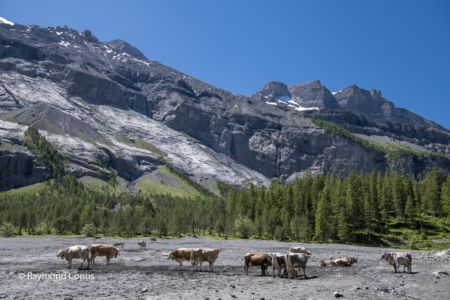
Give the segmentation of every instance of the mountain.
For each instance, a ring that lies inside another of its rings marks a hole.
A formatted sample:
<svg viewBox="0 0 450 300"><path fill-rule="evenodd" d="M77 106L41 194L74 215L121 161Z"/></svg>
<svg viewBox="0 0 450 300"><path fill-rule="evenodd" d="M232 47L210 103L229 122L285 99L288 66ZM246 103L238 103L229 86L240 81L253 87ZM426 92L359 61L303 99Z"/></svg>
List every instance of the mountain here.
<svg viewBox="0 0 450 300"><path fill-rule="evenodd" d="M318 80L298 85L289 85L279 82L269 82L260 91L249 97L238 95L210 85L157 62L148 59L136 48L122 40L101 42L88 30L81 32L65 27L50 27L28 26L1 21L0 29L0 190L15 188L46 180L51 177L48 166L24 143L24 134L29 126L36 128L66 159L66 172L80 177L91 177L105 180L116 176L127 182L133 190L144 177L164 181L162 169L168 166L211 191L219 181L239 185L246 181L265 185L273 178L291 180L306 173L346 174L353 170L368 171L402 170L414 177L420 177L435 164L447 173L450 168L450 131L405 109L398 108L378 91L368 91L355 86L348 87L338 92L331 92Z"/></svg>

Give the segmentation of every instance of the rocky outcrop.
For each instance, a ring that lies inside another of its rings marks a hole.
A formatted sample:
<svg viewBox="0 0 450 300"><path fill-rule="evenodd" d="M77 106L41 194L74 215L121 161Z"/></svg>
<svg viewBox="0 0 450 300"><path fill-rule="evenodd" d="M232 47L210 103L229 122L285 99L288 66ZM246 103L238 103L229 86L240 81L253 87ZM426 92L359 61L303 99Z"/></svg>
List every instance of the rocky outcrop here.
<svg viewBox="0 0 450 300"><path fill-rule="evenodd" d="M320 109L330 110L335 109L339 109L340 105L329 90L321 84L319 80L315 80L306 84L294 85L289 88L293 100L303 107L316 107Z"/></svg>
<svg viewBox="0 0 450 300"><path fill-rule="evenodd" d="M47 168L36 161L35 157L25 152L16 152L0 150L0 191L24 186L43 181L50 178L51 174Z"/></svg>

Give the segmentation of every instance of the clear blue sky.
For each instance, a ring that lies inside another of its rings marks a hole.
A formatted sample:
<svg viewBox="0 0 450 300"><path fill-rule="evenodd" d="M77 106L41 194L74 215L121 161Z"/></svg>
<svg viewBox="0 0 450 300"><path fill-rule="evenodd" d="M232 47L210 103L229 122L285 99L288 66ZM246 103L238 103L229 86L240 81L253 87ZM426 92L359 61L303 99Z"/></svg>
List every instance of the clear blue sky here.
<svg viewBox="0 0 450 300"><path fill-rule="evenodd" d="M212 1L204 0L114 1L75 0L69 1L0 0L0 15L16 23L48 26L65 25L80 30L89 29L102 41L120 38L129 42L141 50L149 59L156 60L221 88L246 95L254 93L268 80L278 80L290 84L319 79L332 91L354 84L367 89L374 88L381 89L384 95L398 106L406 108L450 128L450 1L444 0L381 0L365 1L351 0L309 1L291 0L255 1L233 0Z"/></svg>

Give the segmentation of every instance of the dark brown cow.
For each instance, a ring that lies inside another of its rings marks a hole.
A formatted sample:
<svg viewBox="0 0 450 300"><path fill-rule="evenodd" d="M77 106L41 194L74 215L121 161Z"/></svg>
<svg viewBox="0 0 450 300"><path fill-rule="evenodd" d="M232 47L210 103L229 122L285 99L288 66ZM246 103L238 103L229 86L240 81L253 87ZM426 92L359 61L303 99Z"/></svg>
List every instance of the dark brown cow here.
<svg viewBox="0 0 450 300"><path fill-rule="evenodd" d="M244 257L244 270L248 276L248 270L250 266L260 266L261 268L262 276L266 276L266 268L272 264L272 258L270 254L266 253L256 253L250 252L252 253L246 253Z"/></svg>

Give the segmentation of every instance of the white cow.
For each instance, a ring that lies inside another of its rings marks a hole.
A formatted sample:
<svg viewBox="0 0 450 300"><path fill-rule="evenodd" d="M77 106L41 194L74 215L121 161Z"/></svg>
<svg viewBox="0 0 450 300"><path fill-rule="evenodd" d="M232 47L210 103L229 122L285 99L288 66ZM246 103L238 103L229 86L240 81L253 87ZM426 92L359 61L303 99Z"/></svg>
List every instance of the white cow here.
<svg viewBox="0 0 450 300"><path fill-rule="evenodd" d="M288 275L289 278L293 278L296 272L295 268L299 268L299 270L298 274L300 274L300 269L302 269L304 274L305 278L307 278L306 273L305 271L307 262L310 256L309 255L305 255L301 253L293 253L291 252L286 255L286 264Z"/></svg>
<svg viewBox="0 0 450 300"><path fill-rule="evenodd" d="M75 245L64 249L60 250L57 256L68 261L68 268L71 268L73 259L82 259L82 264L81 262L80 268L81 268L86 260L88 265L87 268L89 268L90 264L89 249L87 246Z"/></svg>

